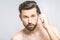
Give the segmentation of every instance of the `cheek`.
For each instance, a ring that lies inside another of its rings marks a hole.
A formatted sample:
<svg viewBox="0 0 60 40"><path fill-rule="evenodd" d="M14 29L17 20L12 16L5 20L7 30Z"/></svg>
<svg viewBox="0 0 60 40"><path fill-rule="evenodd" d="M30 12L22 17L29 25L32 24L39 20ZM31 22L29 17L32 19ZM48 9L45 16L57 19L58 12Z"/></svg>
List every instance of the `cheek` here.
<svg viewBox="0 0 60 40"><path fill-rule="evenodd" d="M36 17L32 19L32 21L35 25L37 23L38 19L37 17Z"/></svg>
<svg viewBox="0 0 60 40"><path fill-rule="evenodd" d="M22 21L24 25L27 25L28 23L28 19L26 19L22 18Z"/></svg>

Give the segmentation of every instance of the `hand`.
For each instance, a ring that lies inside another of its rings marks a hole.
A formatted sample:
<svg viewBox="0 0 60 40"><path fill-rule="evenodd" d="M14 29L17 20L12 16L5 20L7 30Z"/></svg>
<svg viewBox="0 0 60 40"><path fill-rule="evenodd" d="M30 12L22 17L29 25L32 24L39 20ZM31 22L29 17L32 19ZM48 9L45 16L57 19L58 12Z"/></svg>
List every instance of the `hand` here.
<svg viewBox="0 0 60 40"><path fill-rule="evenodd" d="M40 14L39 17L41 21L41 26L42 24L43 28L45 28L51 40L60 40L60 36L57 31L55 27L52 26L52 29L48 22L48 18L43 14Z"/></svg>
<svg viewBox="0 0 60 40"><path fill-rule="evenodd" d="M47 17L43 14L41 14L40 13L39 18L41 21L41 25L45 28L47 28L49 26Z"/></svg>

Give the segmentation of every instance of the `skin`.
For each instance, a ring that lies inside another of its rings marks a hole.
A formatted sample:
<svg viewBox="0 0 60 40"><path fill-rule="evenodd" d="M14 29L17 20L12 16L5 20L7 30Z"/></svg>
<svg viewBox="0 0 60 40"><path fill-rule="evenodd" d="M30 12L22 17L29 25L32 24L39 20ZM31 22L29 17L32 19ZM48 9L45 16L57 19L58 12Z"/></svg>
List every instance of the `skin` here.
<svg viewBox="0 0 60 40"><path fill-rule="evenodd" d="M11 40L60 40L60 37L56 29L55 28L55 27L49 25L47 18L44 14L39 14L36 12L36 8L31 8L33 9L26 10L22 10L22 14L18 16L20 17L22 21L24 26L25 26L25 28L14 35ZM39 25L37 22L39 18L41 22ZM27 27L28 27L28 28L27 29ZM35 27L35 28L34 29L34 27Z"/></svg>

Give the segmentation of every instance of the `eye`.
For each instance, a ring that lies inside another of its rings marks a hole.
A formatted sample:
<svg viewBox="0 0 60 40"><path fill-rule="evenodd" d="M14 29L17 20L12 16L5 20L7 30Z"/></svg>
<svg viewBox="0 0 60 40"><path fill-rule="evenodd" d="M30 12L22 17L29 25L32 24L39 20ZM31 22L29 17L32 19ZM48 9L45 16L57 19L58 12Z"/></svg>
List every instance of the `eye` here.
<svg viewBox="0 0 60 40"><path fill-rule="evenodd" d="M30 16L33 17L35 17L35 15Z"/></svg>
<svg viewBox="0 0 60 40"><path fill-rule="evenodd" d="M24 18L29 18L26 16L24 16Z"/></svg>

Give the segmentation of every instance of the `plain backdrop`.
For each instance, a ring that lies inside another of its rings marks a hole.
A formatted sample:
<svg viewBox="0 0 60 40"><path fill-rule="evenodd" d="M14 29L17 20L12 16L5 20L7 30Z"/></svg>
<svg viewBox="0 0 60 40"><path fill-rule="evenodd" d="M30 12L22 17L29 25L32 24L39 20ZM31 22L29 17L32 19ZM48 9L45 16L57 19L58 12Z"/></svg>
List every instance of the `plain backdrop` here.
<svg viewBox="0 0 60 40"><path fill-rule="evenodd" d="M19 17L19 13L18 9L19 5L20 4L25 1L27 0L0 0L0 40L11 40L12 35L13 35L17 32L24 28L24 26L23 26L21 21ZM39 7L41 11L41 13L45 14L48 18L50 22L51 24L52 22L53 26L54 24L60 33L60 0L35 0L39 6Z"/></svg>

